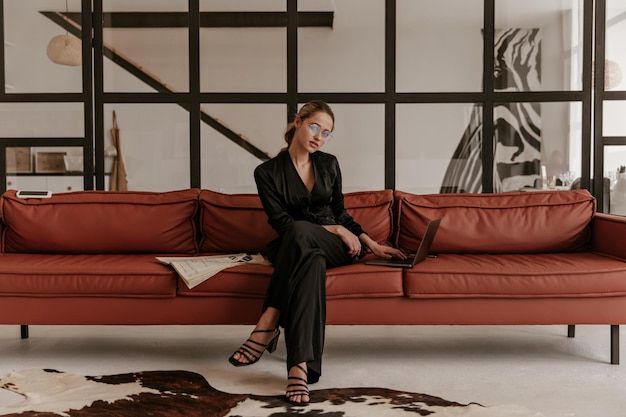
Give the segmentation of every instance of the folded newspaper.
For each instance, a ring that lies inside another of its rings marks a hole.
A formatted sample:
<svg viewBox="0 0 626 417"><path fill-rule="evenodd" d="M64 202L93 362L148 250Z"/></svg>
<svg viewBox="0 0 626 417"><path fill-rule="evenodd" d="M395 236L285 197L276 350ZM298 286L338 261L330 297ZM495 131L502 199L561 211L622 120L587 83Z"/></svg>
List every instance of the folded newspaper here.
<svg viewBox="0 0 626 417"><path fill-rule="evenodd" d="M226 255L206 256L176 257L155 257L160 262L173 267L190 290L191 289L223 270L232 267L247 264L251 264L272 265L261 254L251 255L244 253L239 254Z"/></svg>

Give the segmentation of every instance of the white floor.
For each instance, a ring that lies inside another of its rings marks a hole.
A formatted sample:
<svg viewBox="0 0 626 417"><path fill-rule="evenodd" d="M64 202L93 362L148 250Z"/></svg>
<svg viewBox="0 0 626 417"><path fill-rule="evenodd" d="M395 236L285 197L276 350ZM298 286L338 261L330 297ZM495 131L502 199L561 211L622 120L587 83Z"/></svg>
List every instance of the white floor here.
<svg viewBox="0 0 626 417"><path fill-rule="evenodd" d="M626 353L622 354L622 365L609 365L609 326L577 326L576 339L567 338L566 326L328 326L323 379L310 389L349 387L381 387L423 393L462 403L477 402L485 405L518 404L539 412L548 417L626 417ZM21 340L18 326L0 326L0 378L13 370L44 368L87 375L115 374L143 370L187 370L202 374L214 388L232 393L283 394L285 384L285 351L282 337L277 351L271 355L266 354L258 364L244 368L233 368L226 359L249 334L250 326L31 326L29 339ZM0 414L3 405L20 402L20 396L0 389ZM621 351L626 352L626 334L622 325Z"/></svg>

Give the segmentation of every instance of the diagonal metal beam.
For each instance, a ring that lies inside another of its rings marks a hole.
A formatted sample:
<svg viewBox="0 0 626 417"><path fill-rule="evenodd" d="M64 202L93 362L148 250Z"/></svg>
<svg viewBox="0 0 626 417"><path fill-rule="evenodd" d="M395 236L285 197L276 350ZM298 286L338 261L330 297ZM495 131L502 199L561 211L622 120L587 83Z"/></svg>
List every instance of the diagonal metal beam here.
<svg viewBox="0 0 626 417"><path fill-rule="evenodd" d="M105 44L103 50L104 55L119 66L138 78L140 80L157 91L163 93L175 93L174 89L154 75L140 66L128 57L117 51L109 45ZM269 154L252 144L244 135L234 131L218 119L213 117L205 112L201 111L201 120L205 123L248 152L261 160L267 160L271 157ZM45 16L75 36L81 38L81 28L79 24L64 16L64 13L56 12L40 12ZM178 102L177 104L188 111L190 110L190 103Z"/></svg>

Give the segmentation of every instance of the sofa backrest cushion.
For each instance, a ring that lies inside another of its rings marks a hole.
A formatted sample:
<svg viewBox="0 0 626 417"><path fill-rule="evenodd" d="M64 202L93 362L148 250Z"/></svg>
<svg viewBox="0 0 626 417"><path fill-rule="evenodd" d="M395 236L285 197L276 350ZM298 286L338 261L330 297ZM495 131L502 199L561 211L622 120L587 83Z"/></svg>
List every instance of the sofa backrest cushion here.
<svg viewBox="0 0 626 417"><path fill-rule="evenodd" d="M440 253L532 253L581 251L590 243L590 224L596 209L595 199L585 189L547 192L520 192L489 194L452 194L418 195L396 191L395 196L398 207L396 245L405 250L415 250L424 232L429 219L438 218L442 220L431 250Z"/></svg>
<svg viewBox="0 0 626 417"><path fill-rule="evenodd" d="M394 197L392 190L377 190L375 191L367 191L347 193L344 196L344 205L349 214L360 224L365 232L375 241L379 243L391 243L393 236L393 229L394 225L393 214Z"/></svg>
<svg viewBox="0 0 626 417"><path fill-rule="evenodd" d="M204 253L257 253L263 250L270 241L278 236L269 224L258 195L254 194L226 194L203 189L200 193L200 251Z"/></svg>
<svg viewBox="0 0 626 417"><path fill-rule="evenodd" d="M3 194L0 206L1 216L5 226L2 236L2 248L5 253L64 253L68 254L85 253L134 253L193 254L198 252L196 225L199 188L167 192L127 192L83 191L55 194L49 199L19 199L13 189Z"/></svg>
<svg viewBox="0 0 626 417"><path fill-rule="evenodd" d="M269 224L258 195L254 194L226 194L208 190L202 190L200 194L200 226L201 234L200 251L206 253L257 253L263 251L269 242L278 236ZM391 240L393 223L392 218L393 194L391 190L372 191L348 193L344 194L344 204L346 209L362 226L374 240L382 242Z"/></svg>

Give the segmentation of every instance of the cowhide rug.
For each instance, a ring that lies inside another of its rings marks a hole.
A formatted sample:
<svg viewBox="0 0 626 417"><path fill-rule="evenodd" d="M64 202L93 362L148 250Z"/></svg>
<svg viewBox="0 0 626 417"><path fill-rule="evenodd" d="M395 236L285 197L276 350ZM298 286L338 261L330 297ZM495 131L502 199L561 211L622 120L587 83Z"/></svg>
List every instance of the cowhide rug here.
<svg viewBox="0 0 626 417"><path fill-rule="evenodd" d="M281 396L271 396L232 394L221 392L215 389L199 374L185 371L154 371L102 376L83 376L51 370L34 369L15 372L0 379L0 387L21 394L25 399L17 404L0 407L0 415L17 417L96 416L176 416L193 417L197 416L266 417L309 416L326 417L401 416L460 417L541 417L542 415L518 406L504 406L486 407L473 403L464 405L428 395L377 388L359 388L316 390L311 392L311 404L307 407L290 406Z"/></svg>

